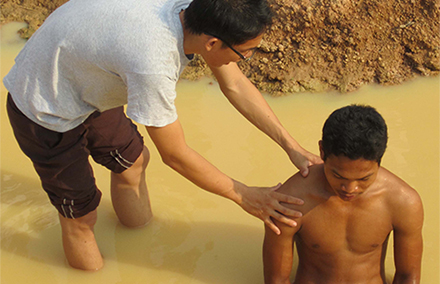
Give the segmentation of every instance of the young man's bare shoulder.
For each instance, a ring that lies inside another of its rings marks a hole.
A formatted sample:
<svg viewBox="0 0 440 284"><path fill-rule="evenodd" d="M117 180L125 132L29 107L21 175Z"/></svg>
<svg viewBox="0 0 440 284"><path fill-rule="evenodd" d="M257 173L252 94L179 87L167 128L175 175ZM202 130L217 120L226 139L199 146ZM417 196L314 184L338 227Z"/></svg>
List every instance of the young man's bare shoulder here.
<svg viewBox="0 0 440 284"><path fill-rule="evenodd" d="M299 172L292 176L277 190L278 192L297 197L303 199L306 203L308 198L312 195L320 195L323 191L325 184L325 178L323 168L323 164L318 165L314 165L309 168L309 174L305 179Z"/></svg>
<svg viewBox="0 0 440 284"><path fill-rule="evenodd" d="M379 171L378 177L379 185L385 194L385 196L387 203L393 210L398 211L404 210L405 207L409 210L420 210L422 205L421 199L419 195L416 190L409 185L402 179L385 168L381 167Z"/></svg>
<svg viewBox="0 0 440 284"><path fill-rule="evenodd" d="M293 196L302 199L305 203L302 205L296 205L285 203L282 204L289 208L300 211L304 215L311 210L316 204L316 196L324 195L323 194L325 183L325 178L322 164L320 165L314 165L310 167L308 176L305 179L299 172L290 177L277 191L284 194ZM278 227L281 229L282 233L293 234L301 227L302 217L296 219L299 226L295 227L291 227L274 220Z"/></svg>

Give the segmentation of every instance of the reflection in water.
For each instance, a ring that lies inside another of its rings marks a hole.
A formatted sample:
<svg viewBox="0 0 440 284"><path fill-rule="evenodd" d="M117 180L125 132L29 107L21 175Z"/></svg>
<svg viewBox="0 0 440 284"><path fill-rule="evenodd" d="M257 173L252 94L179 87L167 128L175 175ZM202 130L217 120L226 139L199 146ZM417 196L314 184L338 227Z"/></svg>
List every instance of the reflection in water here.
<svg viewBox="0 0 440 284"><path fill-rule="evenodd" d="M64 259L56 209L52 208L28 159L22 154L13 138L3 106L1 116L1 283L69 283L83 281L90 283L263 283L261 247L263 238L263 223L247 214L232 202L202 191L164 165L144 129L140 128L150 149L152 157L147 173L148 184L155 218L146 228L130 230L119 224L111 206L109 190L109 175L106 169L93 164L98 186L103 192L103 199L98 210L98 222L95 229L98 242L107 264L101 271L90 273L69 269ZM304 147L316 153L323 122L334 109L352 103L372 104L383 115L389 126L389 145L382 164L419 191L425 207L423 283L439 283L438 269L439 263L439 83L438 78L422 78L401 86L389 87L368 86L353 94L297 94L279 98L266 98L283 124ZM177 106L188 144L230 176L251 185L269 186L285 180L297 171L282 150L240 116L221 94L216 83L208 78L197 82L179 81ZM24 43L14 34L23 24L14 23L2 26L1 59L1 79L13 64L13 59ZM390 244L386 262L387 278L394 274L392 248ZM6 89L1 85L1 104L5 105Z"/></svg>

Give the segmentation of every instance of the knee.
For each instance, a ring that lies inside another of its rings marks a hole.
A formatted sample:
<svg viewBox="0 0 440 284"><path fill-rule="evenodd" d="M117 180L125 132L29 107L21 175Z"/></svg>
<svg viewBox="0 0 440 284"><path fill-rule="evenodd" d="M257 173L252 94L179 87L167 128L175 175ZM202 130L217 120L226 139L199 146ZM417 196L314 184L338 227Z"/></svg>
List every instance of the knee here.
<svg viewBox="0 0 440 284"><path fill-rule="evenodd" d="M143 146L143 150L140 156L142 159L142 169L145 170L148 165L148 164L150 160L150 153L147 147L145 146Z"/></svg>
<svg viewBox="0 0 440 284"><path fill-rule="evenodd" d="M135 162L131 168L134 171L141 173L145 171L149 163L150 159L150 154L148 148L145 146L143 146L143 150L141 154Z"/></svg>
<svg viewBox="0 0 440 284"><path fill-rule="evenodd" d="M115 180L113 181L121 181L125 183L130 184L136 185L139 181L139 177L145 176L144 175L146 167L147 168L150 158L150 154L148 148L144 146L143 150L141 154L134 163L131 167L121 173L116 173L112 172L112 182L114 178Z"/></svg>
<svg viewBox="0 0 440 284"><path fill-rule="evenodd" d="M131 171L137 172L139 173L143 171L147 168L150 158L150 154L148 148L145 146L143 146L143 150L140 155L129 169Z"/></svg>
<svg viewBox="0 0 440 284"><path fill-rule="evenodd" d="M63 232L71 234L76 234L74 233L89 231L93 231L95 225L97 221L97 211L95 208L95 210L81 217L74 219L65 218L65 217L60 214L59 213L60 224L63 230Z"/></svg>

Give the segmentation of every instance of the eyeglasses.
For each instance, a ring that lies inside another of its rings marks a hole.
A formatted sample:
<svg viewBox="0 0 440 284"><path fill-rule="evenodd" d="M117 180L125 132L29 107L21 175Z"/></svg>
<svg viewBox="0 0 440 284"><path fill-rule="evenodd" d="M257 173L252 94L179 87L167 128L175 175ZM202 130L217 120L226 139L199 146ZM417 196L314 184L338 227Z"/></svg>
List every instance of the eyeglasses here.
<svg viewBox="0 0 440 284"><path fill-rule="evenodd" d="M241 60L248 61L249 61L252 59L256 52L257 48L254 48L247 51L248 52L246 53L251 52L251 55L248 57L245 56L241 53L232 47L233 46L221 38L215 35L206 33L206 34L214 37L220 40L229 48L239 56Z"/></svg>

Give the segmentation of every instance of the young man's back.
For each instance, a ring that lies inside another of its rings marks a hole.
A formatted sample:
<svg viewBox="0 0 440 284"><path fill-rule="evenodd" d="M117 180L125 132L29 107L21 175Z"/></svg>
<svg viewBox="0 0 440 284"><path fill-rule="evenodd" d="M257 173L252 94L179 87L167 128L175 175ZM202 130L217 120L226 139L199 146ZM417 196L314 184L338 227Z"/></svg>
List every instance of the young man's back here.
<svg viewBox="0 0 440 284"><path fill-rule="evenodd" d="M305 203L301 206L294 206L302 212L303 216L297 220L298 226L294 228L280 225L282 233L278 236L266 229L263 251L266 283L288 283L293 259L293 243L295 242L298 250L299 262L294 283L333 283L337 284L370 283L385 283L384 262L389 234L393 230L394 238L394 253L396 269L395 283L419 283L422 249L422 238L421 231L423 220L423 210L420 198L416 191L395 175L380 166L377 161L362 158L350 159L343 155L324 155L321 142L320 147L324 164L313 166L308 177L304 179L297 174L292 177L277 191L303 199Z"/></svg>

